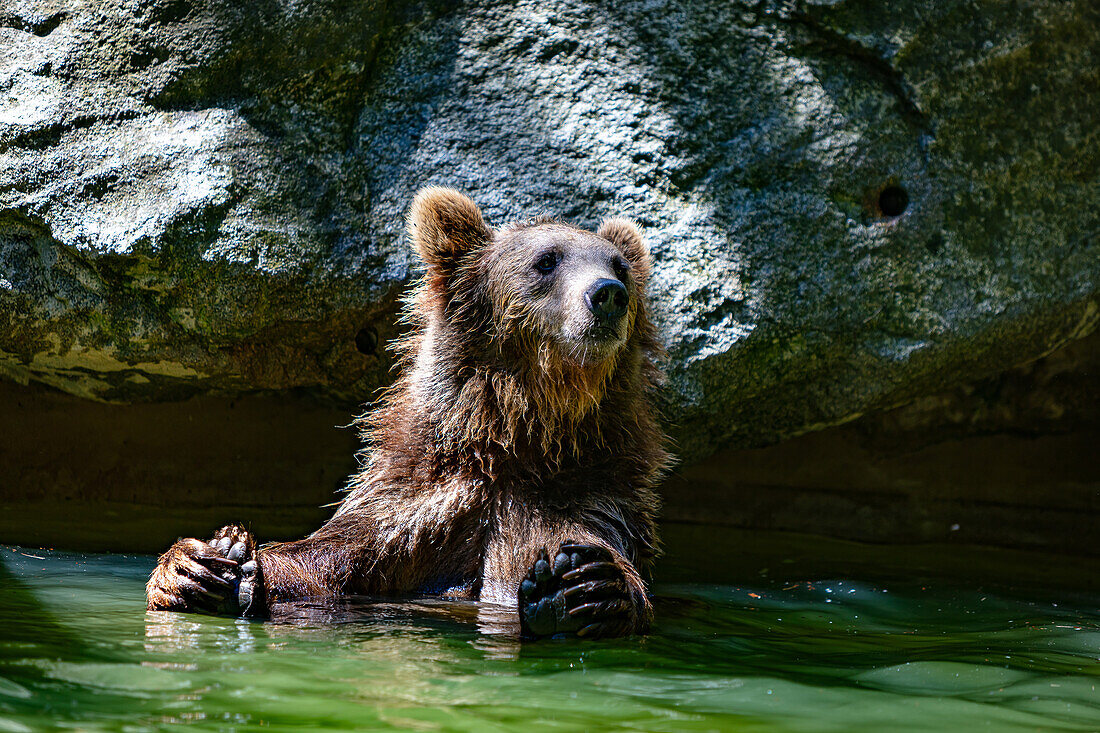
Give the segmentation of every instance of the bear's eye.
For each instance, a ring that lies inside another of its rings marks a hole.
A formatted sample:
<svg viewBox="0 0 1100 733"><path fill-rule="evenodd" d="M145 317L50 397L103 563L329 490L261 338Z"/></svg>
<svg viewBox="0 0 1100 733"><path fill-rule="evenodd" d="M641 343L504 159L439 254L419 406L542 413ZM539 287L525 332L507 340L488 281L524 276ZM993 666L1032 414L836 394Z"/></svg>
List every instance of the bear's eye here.
<svg viewBox="0 0 1100 733"><path fill-rule="evenodd" d="M618 258L613 261L612 266L616 277L621 281L625 281L626 278L629 271L629 265L625 260Z"/></svg>
<svg viewBox="0 0 1100 733"><path fill-rule="evenodd" d="M544 275L548 274L554 270L559 262L559 258L557 254L552 252L549 252L542 255L535 264L535 269Z"/></svg>

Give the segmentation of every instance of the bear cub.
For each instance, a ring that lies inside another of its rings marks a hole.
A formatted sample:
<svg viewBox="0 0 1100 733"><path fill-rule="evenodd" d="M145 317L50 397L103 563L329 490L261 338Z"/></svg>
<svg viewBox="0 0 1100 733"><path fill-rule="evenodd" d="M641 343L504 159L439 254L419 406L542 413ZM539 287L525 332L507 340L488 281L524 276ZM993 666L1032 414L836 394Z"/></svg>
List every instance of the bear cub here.
<svg viewBox="0 0 1100 733"><path fill-rule="evenodd" d="M148 608L263 617L279 601L353 594L428 594L469 598L511 610L525 638L569 634L592 637L646 633L653 613L643 578L657 551L655 484L670 460L651 406L661 352L643 297L652 262L639 230L625 218L606 219L594 233L544 217L493 230L473 201L451 188L426 188L415 197L408 219L408 232L426 273L405 304L411 333L398 343L400 374L377 408L360 420L364 438L363 466L331 520L305 539L261 546L239 525L224 526L209 542L182 538L161 557L147 584Z"/></svg>

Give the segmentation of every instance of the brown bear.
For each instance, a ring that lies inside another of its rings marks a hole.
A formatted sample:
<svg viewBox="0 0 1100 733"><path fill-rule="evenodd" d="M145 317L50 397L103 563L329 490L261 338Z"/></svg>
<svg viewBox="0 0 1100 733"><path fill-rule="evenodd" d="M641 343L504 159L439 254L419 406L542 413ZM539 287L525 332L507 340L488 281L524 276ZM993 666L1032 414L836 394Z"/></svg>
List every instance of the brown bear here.
<svg viewBox="0 0 1100 733"><path fill-rule="evenodd" d="M352 594L428 594L470 598L517 611L524 637L574 633L580 636L610 636L646 632L653 614L643 578L657 551L655 484L670 460L651 405L661 351L643 296L652 262L638 229L625 218L606 219L595 233L542 217L493 231L474 202L451 188L426 188L415 197L408 219L408 232L427 272L405 305L412 332L398 344L400 375L376 409L360 420L366 442L361 472L351 480L346 497L330 521L305 539L256 547L251 535L235 524L221 529L210 542L182 538L161 557L147 585L148 608L263 616L280 601Z"/></svg>

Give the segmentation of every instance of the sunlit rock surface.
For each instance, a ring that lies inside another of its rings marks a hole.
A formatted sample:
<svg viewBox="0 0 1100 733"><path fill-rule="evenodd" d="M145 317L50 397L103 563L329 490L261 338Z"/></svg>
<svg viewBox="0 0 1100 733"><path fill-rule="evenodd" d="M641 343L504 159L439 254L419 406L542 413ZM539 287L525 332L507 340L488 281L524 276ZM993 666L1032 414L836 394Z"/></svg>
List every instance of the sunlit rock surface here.
<svg viewBox="0 0 1100 733"><path fill-rule="evenodd" d="M396 299L416 271L402 236L404 210L417 188L431 183L457 186L479 201L494 224L541 211L587 226L622 212L644 225L658 264L652 290L670 355L666 410L687 460L721 448L767 444L994 374L1039 357L1095 328L1100 267L1100 15L1094 2L689 2L398 4L86 0L0 3L0 374L108 402L171 401L202 394L298 390L349 404L370 398L391 376L385 342L395 335Z"/></svg>

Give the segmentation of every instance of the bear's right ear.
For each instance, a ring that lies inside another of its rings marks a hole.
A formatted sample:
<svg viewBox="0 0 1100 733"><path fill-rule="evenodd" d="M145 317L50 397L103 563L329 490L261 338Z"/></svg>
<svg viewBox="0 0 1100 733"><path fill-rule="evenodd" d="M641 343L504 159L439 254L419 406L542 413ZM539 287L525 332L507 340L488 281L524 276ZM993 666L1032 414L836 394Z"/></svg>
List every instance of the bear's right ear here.
<svg viewBox="0 0 1100 733"><path fill-rule="evenodd" d="M621 217L613 217L603 221L597 231L597 235L614 244L632 264L638 282L643 285L650 277L652 270L652 260L640 230L631 220Z"/></svg>
<svg viewBox="0 0 1100 733"><path fill-rule="evenodd" d="M440 187L427 187L418 192L411 206L407 219L407 230L420 259L436 274L447 280L463 256L483 247L491 241L493 233L484 221L481 211L471 199L453 189Z"/></svg>

